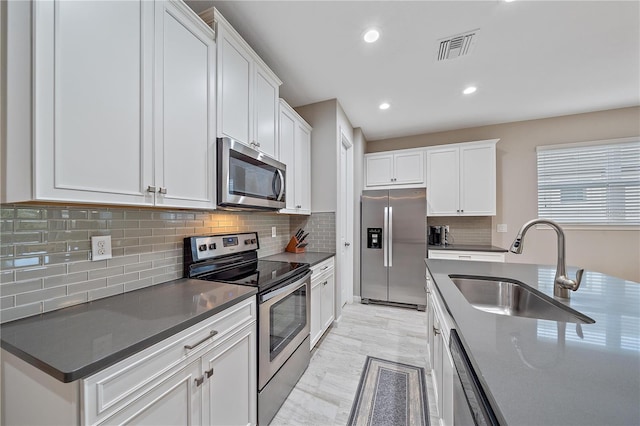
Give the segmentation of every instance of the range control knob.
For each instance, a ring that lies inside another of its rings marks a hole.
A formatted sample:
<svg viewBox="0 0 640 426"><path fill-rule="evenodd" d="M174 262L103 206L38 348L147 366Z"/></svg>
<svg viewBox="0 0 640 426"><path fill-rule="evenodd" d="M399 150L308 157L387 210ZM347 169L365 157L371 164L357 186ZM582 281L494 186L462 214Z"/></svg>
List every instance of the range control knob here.
<svg viewBox="0 0 640 426"><path fill-rule="evenodd" d="M244 244L247 245L248 245L252 242L251 241L250 239L246 239L245 241L244 239Z"/></svg>
<svg viewBox="0 0 640 426"><path fill-rule="evenodd" d="M206 244L202 244L198 246L198 250L201 251L205 251L207 250L207 246Z"/></svg>
<svg viewBox="0 0 640 426"><path fill-rule="evenodd" d="M256 243L256 239L251 239L251 243L254 244Z"/></svg>
<svg viewBox="0 0 640 426"><path fill-rule="evenodd" d="M210 245L209 243L209 248L210 250L214 250L216 249L216 245L215 243L211 243Z"/></svg>

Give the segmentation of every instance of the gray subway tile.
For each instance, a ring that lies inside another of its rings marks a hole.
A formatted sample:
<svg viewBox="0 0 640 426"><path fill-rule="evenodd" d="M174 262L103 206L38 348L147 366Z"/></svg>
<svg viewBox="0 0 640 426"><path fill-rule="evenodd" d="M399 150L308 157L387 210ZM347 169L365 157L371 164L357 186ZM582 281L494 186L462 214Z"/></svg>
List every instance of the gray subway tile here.
<svg viewBox="0 0 640 426"><path fill-rule="evenodd" d="M137 246L141 245L140 240L140 238L124 238L120 239L112 239L112 247L130 247Z"/></svg>
<svg viewBox="0 0 640 426"><path fill-rule="evenodd" d="M123 283L118 285L110 286L109 287L92 290L88 292L88 300L90 301L112 296L124 293L124 287Z"/></svg>
<svg viewBox="0 0 640 426"><path fill-rule="evenodd" d="M140 272L140 279L144 279L150 277L160 275L166 273L167 271L165 267L162 267L158 268L154 268L149 270L143 271Z"/></svg>
<svg viewBox="0 0 640 426"><path fill-rule="evenodd" d="M62 286L58 287L54 287L36 291L18 294L16 296L16 305L23 305L30 304L36 302L63 296L67 295L66 288L67 287Z"/></svg>
<svg viewBox="0 0 640 426"><path fill-rule="evenodd" d="M107 278L107 286L111 286L113 285L120 284L128 282L136 281L140 279L139 273L137 272L130 272L132 273L127 273Z"/></svg>
<svg viewBox="0 0 640 426"><path fill-rule="evenodd" d="M66 296L48 300L43 301L43 311L47 312L87 302L88 300L88 293L78 293L68 296Z"/></svg>
<svg viewBox="0 0 640 426"><path fill-rule="evenodd" d="M85 261L89 260L89 251L76 251L78 252L64 253L59 253L47 255L43 255L43 262L45 265L52 264L58 264L76 262Z"/></svg>
<svg viewBox="0 0 640 426"><path fill-rule="evenodd" d="M1 206L0 207L0 219L11 219L15 217L15 209L10 205L3 205Z"/></svg>
<svg viewBox="0 0 640 426"><path fill-rule="evenodd" d="M47 215L46 214L46 209L22 207L15 208L15 217L22 219L46 219Z"/></svg>
<svg viewBox="0 0 640 426"><path fill-rule="evenodd" d="M89 279L103 278L111 276L119 275L124 274L124 266L116 266L114 267L99 269L89 271Z"/></svg>
<svg viewBox="0 0 640 426"><path fill-rule="evenodd" d="M107 278L102 278L69 285L67 287L67 292L69 295L84 292L88 292L88 291L107 287Z"/></svg>
<svg viewBox="0 0 640 426"><path fill-rule="evenodd" d="M155 230L153 229L139 229L135 228L137 229L125 229L124 232L124 237L127 238L138 237L149 236L153 235L153 234Z"/></svg>
<svg viewBox="0 0 640 426"><path fill-rule="evenodd" d="M43 235L44 241L50 241L48 242L59 241L80 241L89 240L89 235L88 231L79 230L69 231L64 230L60 231L52 231L44 232Z"/></svg>
<svg viewBox="0 0 640 426"><path fill-rule="evenodd" d="M146 245L144 246L140 246L124 247L124 254L127 255L140 254L149 253L153 252L153 247L150 245ZM141 259L142 261L142 256Z"/></svg>
<svg viewBox="0 0 640 426"><path fill-rule="evenodd" d="M87 271L98 269L107 268L107 260L100 260L98 261L91 261L72 263L68 265L69 273Z"/></svg>
<svg viewBox="0 0 640 426"><path fill-rule="evenodd" d="M43 288L43 280L41 279L27 281L14 283L4 284L0 285L0 295L5 296L12 295L39 290Z"/></svg>
<svg viewBox="0 0 640 426"><path fill-rule="evenodd" d="M88 271L83 271L81 272L69 273L68 274L56 276L52 277L44 278L44 288L54 287L88 281Z"/></svg>
<svg viewBox="0 0 640 426"><path fill-rule="evenodd" d="M137 220L151 220L153 217L153 212L149 210L127 210L129 211L125 211L125 219L130 220L130 219Z"/></svg>
<svg viewBox="0 0 640 426"><path fill-rule="evenodd" d="M38 302L28 305L18 306L11 308L3 309L0 313L0 322L4 323L15 320L39 314L42 312L42 302Z"/></svg>
<svg viewBox="0 0 640 426"><path fill-rule="evenodd" d="M131 291L142 288L147 287L154 285L153 280L150 276L149 278L143 279L142 279L138 281L127 283L124 284L125 290L126 292Z"/></svg>
<svg viewBox="0 0 640 426"><path fill-rule="evenodd" d="M24 281L38 278L42 278L65 274L67 271L67 265L48 265L50 266L41 267L30 269L20 270L16 271L16 281Z"/></svg>
<svg viewBox="0 0 640 426"><path fill-rule="evenodd" d="M26 255L42 254L53 253L58 253L66 251L66 243L62 242L58 242L54 243L48 243L26 244L15 244L15 252L17 256Z"/></svg>
<svg viewBox="0 0 640 426"><path fill-rule="evenodd" d="M165 258L164 257L164 253L154 253L140 254L140 262L144 262L157 260Z"/></svg>
<svg viewBox="0 0 640 426"><path fill-rule="evenodd" d="M117 266L121 266L135 264L139 262L139 255L132 255L128 256L114 257L112 259L108 259L107 261L107 265L108 267Z"/></svg>
<svg viewBox="0 0 640 426"><path fill-rule="evenodd" d="M168 273L152 277L153 279L153 284L159 284L177 279L182 277L181 273L175 272L172 272Z"/></svg>
<svg viewBox="0 0 640 426"><path fill-rule="evenodd" d="M143 271L143 270L147 270L153 268L153 265L152 261L148 261L150 262L143 262L135 264L127 265L125 267L125 273Z"/></svg>
<svg viewBox="0 0 640 426"><path fill-rule="evenodd" d="M4 310L5 309L10 308L15 306L15 296L3 296L5 297L0 297L0 309Z"/></svg>
<svg viewBox="0 0 640 426"><path fill-rule="evenodd" d="M10 283L15 281L15 271L11 270L1 270L0 273L0 284Z"/></svg>
<svg viewBox="0 0 640 426"><path fill-rule="evenodd" d="M43 230L43 231L48 229L49 223L47 220L30 220L26 219L24 220L15 220L14 227L15 231L24 231Z"/></svg>

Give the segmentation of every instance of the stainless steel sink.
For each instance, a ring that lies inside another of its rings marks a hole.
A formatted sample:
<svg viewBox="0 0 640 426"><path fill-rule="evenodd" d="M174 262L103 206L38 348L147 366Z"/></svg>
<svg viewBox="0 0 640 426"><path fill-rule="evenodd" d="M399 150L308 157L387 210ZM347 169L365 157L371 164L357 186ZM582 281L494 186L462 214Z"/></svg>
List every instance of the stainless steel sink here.
<svg viewBox="0 0 640 426"><path fill-rule="evenodd" d="M502 315L515 316L575 323L595 323L595 321L581 313L570 308L543 294L535 292L518 282L504 279L497 280L489 277L476 277L449 275L450 278L466 299L474 308L487 312Z"/></svg>

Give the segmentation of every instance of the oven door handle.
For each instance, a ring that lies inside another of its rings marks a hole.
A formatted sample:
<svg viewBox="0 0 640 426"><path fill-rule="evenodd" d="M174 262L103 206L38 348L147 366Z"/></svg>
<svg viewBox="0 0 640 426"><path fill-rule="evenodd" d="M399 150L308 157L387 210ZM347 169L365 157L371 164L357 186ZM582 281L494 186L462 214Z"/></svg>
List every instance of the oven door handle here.
<svg viewBox="0 0 640 426"><path fill-rule="evenodd" d="M264 294L260 296L260 303L268 301L280 295L290 293L306 285L306 278L311 275L311 271L309 271L301 278L295 282L291 284L286 286Z"/></svg>

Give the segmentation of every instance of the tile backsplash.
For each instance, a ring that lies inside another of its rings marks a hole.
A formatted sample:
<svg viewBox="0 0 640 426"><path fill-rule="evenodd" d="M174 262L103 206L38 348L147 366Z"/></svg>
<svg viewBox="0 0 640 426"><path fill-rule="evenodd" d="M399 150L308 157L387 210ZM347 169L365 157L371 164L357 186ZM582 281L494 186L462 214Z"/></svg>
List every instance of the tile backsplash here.
<svg viewBox="0 0 640 426"><path fill-rule="evenodd" d="M329 212L325 213L314 213L310 216L291 216L291 221L290 225L292 234L299 228L303 228L310 235L304 241L309 243L305 250L313 252L326 252L335 253L336 245L336 221L334 212Z"/></svg>
<svg viewBox="0 0 640 426"><path fill-rule="evenodd" d="M183 238L187 236L242 231L258 231L261 248L257 254L261 257L282 252L292 234L289 216L274 213L164 210L111 207L75 207L23 205L1 205L0 210L0 323L149 286L183 277ZM111 235L113 259L90 261L90 237L96 235ZM271 237L271 226L277 227L277 237ZM333 235L335 248L335 220L333 220ZM324 221L321 215L311 223Z"/></svg>
<svg viewBox="0 0 640 426"><path fill-rule="evenodd" d="M449 225L450 234L451 238L449 242L453 244L482 245L492 245L492 224L491 217L467 217L461 216L459 217L427 217L427 225L432 226L445 225Z"/></svg>

